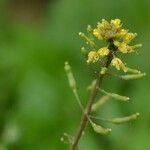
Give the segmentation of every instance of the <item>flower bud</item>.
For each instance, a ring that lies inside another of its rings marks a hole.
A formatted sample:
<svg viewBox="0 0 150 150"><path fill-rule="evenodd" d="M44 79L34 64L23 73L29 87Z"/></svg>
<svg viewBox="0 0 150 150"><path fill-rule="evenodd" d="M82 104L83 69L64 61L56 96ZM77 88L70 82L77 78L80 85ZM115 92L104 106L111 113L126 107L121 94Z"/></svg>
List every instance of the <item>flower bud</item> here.
<svg viewBox="0 0 150 150"><path fill-rule="evenodd" d="M81 49L81 53L86 56L88 55L88 51L84 48L86 47L82 47Z"/></svg>
<svg viewBox="0 0 150 150"><path fill-rule="evenodd" d="M104 75L105 73L106 75L107 69L106 67L102 67L100 73L100 74Z"/></svg>
<svg viewBox="0 0 150 150"><path fill-rule="evenodd" d="M88 25L87 27L87 31L90 32L92 32L92 28L91 25Z"/></svg>
<svg viewBox="0 0 150 150"><path fill-rule="evenodd" d="M68 79L70 87L74 90L76 89L76 82L74 78L73 74L71 70L71 68L68 62L65 62L65 67L64 68L66 72Z"/></svg>

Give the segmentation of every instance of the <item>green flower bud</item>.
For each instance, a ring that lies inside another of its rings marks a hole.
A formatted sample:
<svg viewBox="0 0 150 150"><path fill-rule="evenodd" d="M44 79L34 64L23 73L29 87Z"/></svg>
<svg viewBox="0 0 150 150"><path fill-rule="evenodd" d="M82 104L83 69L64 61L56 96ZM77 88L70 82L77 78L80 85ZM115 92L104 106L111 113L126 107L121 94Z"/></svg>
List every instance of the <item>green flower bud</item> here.
<svg viewBox="0 0 150 150"><path fill-rule="evenodd" d="M101 74L105 74L107 72L107 68L106 67L102 67L100 73Z"/></svg>

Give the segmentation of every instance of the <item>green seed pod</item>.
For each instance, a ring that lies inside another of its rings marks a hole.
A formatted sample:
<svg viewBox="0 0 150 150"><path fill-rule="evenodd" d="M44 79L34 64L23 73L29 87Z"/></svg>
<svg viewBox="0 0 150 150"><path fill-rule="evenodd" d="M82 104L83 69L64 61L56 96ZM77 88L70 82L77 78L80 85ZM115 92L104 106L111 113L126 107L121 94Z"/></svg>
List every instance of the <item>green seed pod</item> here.
<svg viewBox="0 0 150 150"><path fill-rule="evenodd" d="M99 125L98 125L94 123L90 124L92 125L93 129L95 132L100 134L105 135L109 134L111 131L111 129L109 128L104 128Z"/></svg>
<svg viewBox="0 0 150 150"><path fill-rule="evenodd" d="M104 96L102 96L97 102L92 105L92 111L95 112L96 111L108 101L110 97L106 95Z"/></svg>
<svg viewBox="0 0 150 150"><path fill-rule="evenodd" d="M110 119L110 122L115 124L119 124L128 122L136 120L140 114L138 113L134 113L136 114L133 114L129 116L118 118L116 118Z"/></svg>
<svg viewBox="0 0 150 150"><path fill-rule="evenodd" d="M138 70L127 67L125 68L126 72L131 73L138 74L142 73Z"/></svg>
<svg viewBox="0 0 150 150"><path fill-rule="evenodd" d="M133 46L132 47L131 45L132 49L136 49L142 47L142 44L137 44Z"/></svg>
<svg viewBox="0 0 150 150"><path fill-rule="evenodd" d="M147 74L145 73L142 73L138 74L134 74L124 75L120 76L121 79L126 80L138 79L143 77Z"/></svg>
<svg viewBox="0 0 150 150"><path fill-rule="evenodd" d="M101 92L111 97L121 101L127 101L131 98L124 96L123 96L113 93L109 93L103 90L104 89L99 89Z"/></svg>
<svg viewBox="0 0 150 150"><path fill-rule="evenodd" d="M123 101L127 101L131 98L124 96L123 96L113 93L109 94L109 96L111 96L116 99Z"/></svg>
<svg viewBox="0 0 150 150"><path fill-rule="evenodd" d="M86 40L86 44L88 44L93 47L95 46L95 44L93 40L85 35L84 33L80 32L79 31L79 35L80 37L85 39Z"/></svg>
<svg viewBox="0 0 150 150"><path fill-rule="evenodd" d="M74 78L73 74L71 70L71 68L68 62L65 62L65 67L64 68L66 72L68 79L70 87L74 90L76 89L76 82Z"/></svg>

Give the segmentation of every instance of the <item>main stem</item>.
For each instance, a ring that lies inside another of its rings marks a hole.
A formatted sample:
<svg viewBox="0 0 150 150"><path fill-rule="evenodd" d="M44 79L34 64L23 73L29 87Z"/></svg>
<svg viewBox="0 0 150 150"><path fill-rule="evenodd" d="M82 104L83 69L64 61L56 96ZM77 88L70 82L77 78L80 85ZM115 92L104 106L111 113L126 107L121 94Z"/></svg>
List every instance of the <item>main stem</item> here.
<svg viewBox="0 0 150 150"><path fill-rule="evenodd" d="M77 147L80 139L85 128L87 124L88 120L87 115L88 117L91 112L91 107L95 99L97 92L97 87L99 87L100 79L101 78L97 78L96 83L92 91L86 107L84 113L82 115L79 127L76 135L71 146L70 150L77 150Z"/></svg>
<svg viewBox="0 0 150 150"><path fill-rule="evenodd" d="M80 124L75 137L74 138L73 143L71 145L70 150L77 150L78 148L78 144L84 130L88 122L88 120L87 116L89 116L91 112L91 108L93 103L94 103L98 90L98 89L101 85L102 79L103 81L104 74L101 74L98 78L97 76L96 82L92 90L87 104L81 118ZM110 53L107 58L106 65L105 63L104 67L108 68L108 67L110 64L113 57L112 53Z"/></svg>

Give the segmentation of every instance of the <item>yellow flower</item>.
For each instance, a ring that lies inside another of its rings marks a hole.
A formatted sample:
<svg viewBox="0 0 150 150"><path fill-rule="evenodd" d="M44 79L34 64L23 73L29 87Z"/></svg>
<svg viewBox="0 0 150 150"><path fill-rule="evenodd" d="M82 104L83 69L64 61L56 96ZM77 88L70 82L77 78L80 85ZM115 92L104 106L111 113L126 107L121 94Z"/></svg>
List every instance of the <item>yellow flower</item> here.
<svg viewBox="0 0 150 150"><path fill-rule="evenodd" d="M118 50L123 53L129 53L134 52L134 48L133 50L132 46L127 45L127 43L123 42L121 43L117 41L114 41L114 45L119 48L118 49Z"/></svg>
<svg viewBox="0 0 150 150"><path fill-rule="evenodd" d="M109 40L110 39L115 37L115 32L112 28L111 24L107 21L104 19L103 18L101 23L99 22L98 21L97 27L98 31L99 31L102 38L101 39Z"/></svg>
<svg viewBox="0 0 150 150"><path fill-rule="evenodd" d="M126 72L126 68L124 63L118 58L113 58L112 62L111 60L111 65L116 67L117 70L121 70L121 69L125 72Z"/></svg>
<svg viewBox="0 0 150 150"><path fill-rule="evenodd" d="M133 40L137 35L136 33L128 33L123 37L123 41L126 43L130 43L132 39Z"/></svg>
<svg viewBox="0 0 150 150"><path fill-rule="evenodd" d="M117 29L121 27L121 20L119 19L113 19L115 20L111 20L111 25Z"/></svg>
<svg viewBox="0 0 150 150"><path fill-rule="evenodd" d="M110 23L106 20L104 19L103 18L101 23L98 22L97 28L105 29L110 28Z"/></svg>
<svg viewBox="0 0 150 150"><path fill-rule="evenodd" d="M102 38L100 30L96 29L93 30L93 35L99 39L103 39Z"/></svg>
<svg viewBox="0 0 150 150"><path fill-rule="evenodd" d="M93 62L93 63L98 61L99 60L99 56L97 52L95 51L90 51L88 55L88 58L87 63Z"/></svg>
<svg viewBox="0 0 150 150"><path fill-rule="evenodd" d="M118 31L117 36L123 38L128 32L128 31L124 29L120 29L122 30Z"/></svg>
<svg viewBox="0 0 150 150"><path fill-rule="evenodd" d="M118 47L119 51L123 53L127 53L128 52L127 49L127 44L123 42L121 43L120 43Z"/></svg>
<svg viewBox="0 0 150 150"><path fill-rule="evenodd" d="M100 48L97 52L99 56L100 57L107 56L109 53L109 49L106 47L102 47L104 48Z"/></svg>

